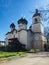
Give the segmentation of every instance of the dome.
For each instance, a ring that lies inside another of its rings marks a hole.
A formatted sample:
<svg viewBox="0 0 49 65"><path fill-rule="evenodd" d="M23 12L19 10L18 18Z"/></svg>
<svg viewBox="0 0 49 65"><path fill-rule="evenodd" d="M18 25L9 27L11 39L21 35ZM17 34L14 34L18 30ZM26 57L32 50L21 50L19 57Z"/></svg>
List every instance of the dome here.
<svg viewBox="0 0 49 65"><path fill-rule="evenodd" d="M15 24L13 22L10 26L10 27L15 28Z"/></svg>
<svg viewBox="0 0 49 65"><path fill-rule="evenodd" d="M41 16L41 15L42 14L38 13L38 9L36 9L36 11L34 15L33 16L33 17L38 16L42 17Z"/></svg>
<svg viewBox="0 0 49 65"><path fill-rule="evenodd" d="M27 26L28 21L26 19L22 18L18 20L18 24L23 23L21 24L26 24Z"/></svg>

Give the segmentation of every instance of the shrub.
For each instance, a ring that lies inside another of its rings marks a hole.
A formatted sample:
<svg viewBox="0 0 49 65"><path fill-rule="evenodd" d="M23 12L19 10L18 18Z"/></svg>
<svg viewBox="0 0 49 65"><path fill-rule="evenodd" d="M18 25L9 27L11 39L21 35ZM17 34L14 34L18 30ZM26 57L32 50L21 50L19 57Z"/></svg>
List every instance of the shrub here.
<svg viewBox="0 0 49 65"><path fill-rule="evenodd" d="M33 49L30 50L31 53L35 53L35 50Z"/></svg>
<svg viewBox="0 0 49 65"><path fill-rule="evenodd" d="M36 53L41 51L38 49L32 49L28 52L32 53Z"/></svg>
<svg viewBox="0 0 49 65"><path fill-rule="evenodd" d="M35 50L36 53L41 51L38 49Z"/></svg>

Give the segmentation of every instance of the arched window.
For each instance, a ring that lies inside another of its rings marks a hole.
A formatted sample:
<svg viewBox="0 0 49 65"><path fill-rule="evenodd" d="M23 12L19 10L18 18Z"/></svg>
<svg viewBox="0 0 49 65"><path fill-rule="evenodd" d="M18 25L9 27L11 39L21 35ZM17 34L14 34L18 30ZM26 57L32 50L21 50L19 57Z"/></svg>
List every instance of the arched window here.
<svg viewBox="0 0 49 65"><path fill-rule="evenodd" d="M37 23L37 18L35 18L35 23Z"/></svg>

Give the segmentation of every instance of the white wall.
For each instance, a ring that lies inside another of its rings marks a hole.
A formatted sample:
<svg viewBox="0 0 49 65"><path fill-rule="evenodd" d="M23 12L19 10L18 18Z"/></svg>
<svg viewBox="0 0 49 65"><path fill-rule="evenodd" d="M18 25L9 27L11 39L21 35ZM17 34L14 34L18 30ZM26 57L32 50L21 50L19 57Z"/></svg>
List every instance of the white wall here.
<svg viewBox="0 0 49 65"><path fill-rule="evenodd" d="M27 29L27 25L25 24L21 24L20 22L19 26L19 30L23 29Z"/></svg>
<svg viewBox="0 0 49 65"><path fill-rule="evenodd" d="M42 21L42 18L39 16L35 16L37 17L33 17L32 20L32 26L31 30L35 32L45 32L43 31L44 29L42 23L41 25ZM35 20L35 19L37 19L37 24Z"/></svg>
<svg viewBox="0 0 49 65"><path fill-rule="evenodd" d="M31 38L30 34L31 36L30 31L28 31L27 34L27 47L29 51L31 47L30 41L31 43Z"/></svg>
<svg viewBox="0 0 49 65"><path fill-rule="evenodd" d="M9 41L8 39L14 38L18 38L18 32L17 34L16 30L14 30L13 33L10 33L6 35L6 40L5 38L6 44L7 46Z"/></svg>
<svg viewBox="0 0 49 65"><path fill-rule="evenodd" d="M39 16L35 16L37 17L33 17L32 20L32 24L35 23L35 18L37 18L37 21L41 23L42 22L42 18Z"/></svg>
<svg viewBox="0 0 49 65"><path fill-rule="evenodd" d="M32 49L33 47L33 33L29 30L27 33L27 46L28 50Z"/></svg>
<svg viewBox="0 0 49 65"><path fill-rule="evenodd" d="M39 23L35 24L33 24L32 27L32 31L37 32L41 32L41 24Z"/></svg>
<svg viewBox="0 0 49 65"><path fill-rule="evenodd" d="M14 33L10 33L6 35L6 38L8 39L15 38L13 37L18 38L18 33L15 31L12 32Z"/></svg>
<svg viewBox="0 0 49 65"><path fill-rule="evenodd" d="M41 31L44 35L44 27L45 26L41 25Z"/></svg>
<svg viewBox="0 0 49 65"><path fill-rule="evenodd" d="M27 31L26 30L22 30L20 31L18 36L20 36L18 38L21 43L26 45L26 49L27 47Z"/></svg>

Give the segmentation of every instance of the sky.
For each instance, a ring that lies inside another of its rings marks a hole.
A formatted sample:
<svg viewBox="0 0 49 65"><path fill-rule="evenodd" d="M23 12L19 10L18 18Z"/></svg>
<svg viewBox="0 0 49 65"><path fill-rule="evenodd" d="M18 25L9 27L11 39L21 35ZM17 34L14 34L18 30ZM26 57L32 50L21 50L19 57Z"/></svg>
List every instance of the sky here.
<svg viewBox="0 0 49 65"><path fill-rule="evenodd" d="M18 25L17 21L22 17L27 18L25 19L29 22L28 23L27 27L29 28L30 24L31 26L33 13L30 12L34 12L36 8L39 8L44 7L49 4L49 0L0 0L0 41L3 40L5 40L6 36L5 34L9 31L10 31L10 27L9 27L12 22L15 24L16 28L17 29L18 29Z"/></svg>

